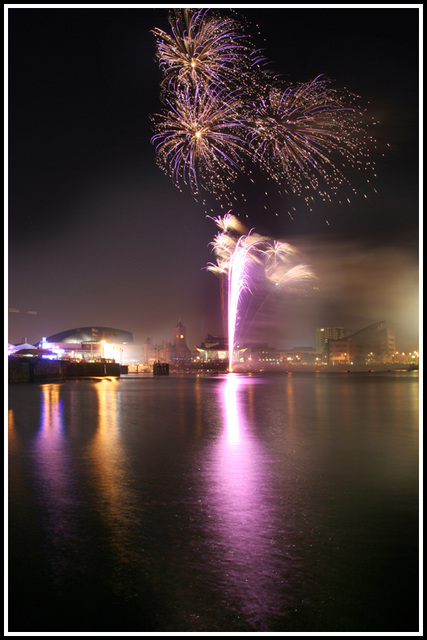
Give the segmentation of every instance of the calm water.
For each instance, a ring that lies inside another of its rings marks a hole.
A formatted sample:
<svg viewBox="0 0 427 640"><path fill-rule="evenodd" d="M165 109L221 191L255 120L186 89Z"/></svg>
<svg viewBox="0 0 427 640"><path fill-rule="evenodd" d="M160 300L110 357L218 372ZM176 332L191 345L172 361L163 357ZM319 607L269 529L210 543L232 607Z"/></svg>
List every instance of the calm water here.
<svg viewBox="0 0 427 640"><path fill-rule="evenodd" d="M9 631L234 632L339 631L418 631L419 388L417 372L355 374L345 373L144 377L124 376L118 380L84 380L50 384L9 384Z"/></svg>

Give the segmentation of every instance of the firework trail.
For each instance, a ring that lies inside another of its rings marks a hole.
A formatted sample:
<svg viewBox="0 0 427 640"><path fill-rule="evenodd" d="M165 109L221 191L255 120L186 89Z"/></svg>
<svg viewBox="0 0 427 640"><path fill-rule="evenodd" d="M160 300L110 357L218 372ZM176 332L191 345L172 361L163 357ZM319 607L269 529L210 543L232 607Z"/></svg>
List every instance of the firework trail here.
<svg viewBox="0 0 427 640"><path fill-rule="evenodd" d="M298 288L304 283L310 283L315 277L309 265L295 263L299 258L299 253L296 248L289 244L272 241L268 238L257 234L252 230L248 231L235 217L229 213L223 218L212 218L221 229L212 242L213 252L217 259L216 264L210 262L206 268L220 277L222 286L226 278L227 285L228 309L229 371L233 369L233 357L236 340L236 332L239 321L239 308L244 292L251 292L251 285L256 278L271 282L277 287L285 287L289 290L293 286ZM256 311L256 315L270 296L270 292ZM257 296L251 296L250 301L255 300ZM240 327L244 324L246 314Z"/></svg>

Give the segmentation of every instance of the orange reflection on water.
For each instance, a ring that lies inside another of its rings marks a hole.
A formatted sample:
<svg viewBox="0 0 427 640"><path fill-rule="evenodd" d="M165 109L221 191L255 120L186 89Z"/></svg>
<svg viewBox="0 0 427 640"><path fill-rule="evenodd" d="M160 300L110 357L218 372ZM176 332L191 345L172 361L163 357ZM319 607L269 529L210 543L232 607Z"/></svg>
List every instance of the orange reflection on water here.
<svg viewBox="0 0 427 640"><path fill-rule="evenodd" d="M9 450L16 440L16 430L14 417L14 413L12 409L8 409L8 432Z"/></svg>
<svg viewBox="0 0 427 640"><path fill-rule="evenodd" d="M120 434L120 396L118 392L119 381L115 379L103 379L95 385L98 401L98 423L96 432L88 448L88 452L96 490L101 497L97 502L100 506L100 514L111 532L111 542L120 558L125 560L126 552L126 544L132 519L132 507L127 482L129 478L126 460Z"/></svg>
<svg viewBox="0 0 427 640"><path fill-rule="evenodd" d="M202 433L202 405L201 398L200 379L199 375L197 375L194 386L195 398L194 396L195 410L195 427L196 433L199 437Z"/></svg>

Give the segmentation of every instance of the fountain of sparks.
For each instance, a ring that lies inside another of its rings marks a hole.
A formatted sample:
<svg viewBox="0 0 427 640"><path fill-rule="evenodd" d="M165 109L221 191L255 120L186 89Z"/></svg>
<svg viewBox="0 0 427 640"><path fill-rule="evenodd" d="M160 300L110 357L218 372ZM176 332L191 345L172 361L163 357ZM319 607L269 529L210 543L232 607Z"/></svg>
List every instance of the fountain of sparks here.
<svg viewBox="0 0 427 640"><path fill-rule="evenodd" d="M243 292L249 289L249 275L248 271L252 256L252 252L257 248L257 239L252 240L251 235L239 237L230 259L228 271L228 330L229 352L229 371L232 372L233 368L233 360L237 319L240 299Z"/></svg>
<svg viewBox="0 0 427 640"><path fill-rule="evenodd" d="M254 271L277 287L286 287L298 285L312 281L315 277L309 266L298 262L299 253L296 248L287 243L272 241L267 237L259 235L252 230L247 230L232 214L228 213L222 218L213 219L222 231L216 235L212 245L217 260L216 264L209 263L207 269L219 276L222 280L226 277L227 287L227 316L229 363L229 372L233 371L234 354L236 343L236 334L239 323L239 316L244 292L251 292L251 277Z"/></svg>

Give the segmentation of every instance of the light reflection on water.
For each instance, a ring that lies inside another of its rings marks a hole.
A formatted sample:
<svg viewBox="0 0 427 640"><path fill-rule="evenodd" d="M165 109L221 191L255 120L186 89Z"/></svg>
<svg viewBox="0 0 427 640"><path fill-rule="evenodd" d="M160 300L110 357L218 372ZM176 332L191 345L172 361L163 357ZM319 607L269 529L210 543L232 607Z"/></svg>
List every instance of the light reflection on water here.
<svg viewBox="0 0 427 640"><path fill-rule="evenodd" d="M105 379L96 384L95 388L98 402L98 415L97 428L94 435L87 448L87 454L91 472L91 478L98 496L97 502L98 512L111 532L111 538L117 554L123 557L126 551L127 533L132 522L129 493L127 489L129 482L127 475L126 454L123 448L120 435L120 395L116 388L120 383L113 379L109 380Z"/></svg>
<svg viewBox="0 0 427 640"><path fill-rule="evenodd" d="M218 402L223 414L223 425L206 456L206 487L210 518L207 535L211 537L213 548L212 563L217 575L217 588L223 592L223 597L259 630L268 630L268 621L275 616L282 616L294 598L292 591L298 588L290 574L298 575L295 558L283 550L283 535L278 546L278 539L281 532L273 497L276 493L269 452L256 434L256 424L250 423L252 391L259 380L234 373L230 373L222 379L218 389Z"/></svg>
<svg viewBox="0 0 427 640"><path fill-rule="evenodd" d="M23 612L40 621L44 603L55 596L66 630L73 630L77 613L88 603L80 619L80 632L91 619L91 630L103 631L99 626L111 608L110 629L134 631L264 631L273 630L314 631L401 630L401 621L415 614L418 423L418 383L408 376L283 376L259 377L236 374L217 376L123 379L20 386L11 388L9 416L9 489L13 528L10 535L16 619L22 620ZM20 608L19 598L26 581L28 586ZM36 582L43 571L43 592Z"/></svg>
<svg viewBox="0 0 427 640"><path fill-rule="evenodd" d="M35 439L34 447L36 480L39 491L37 498L42 509L46 514L46 519L44 525L47 537L52 548L51 563L52 578L55 583L59 583L65 571L72 568L78 553L78 543L76 537L76 514L78 507L78 500L75 494L75 481L74 470L70 452L64 430L63 403L60 394L61 384L45 384L40 387L41 396L40 427Z"/></svg>

